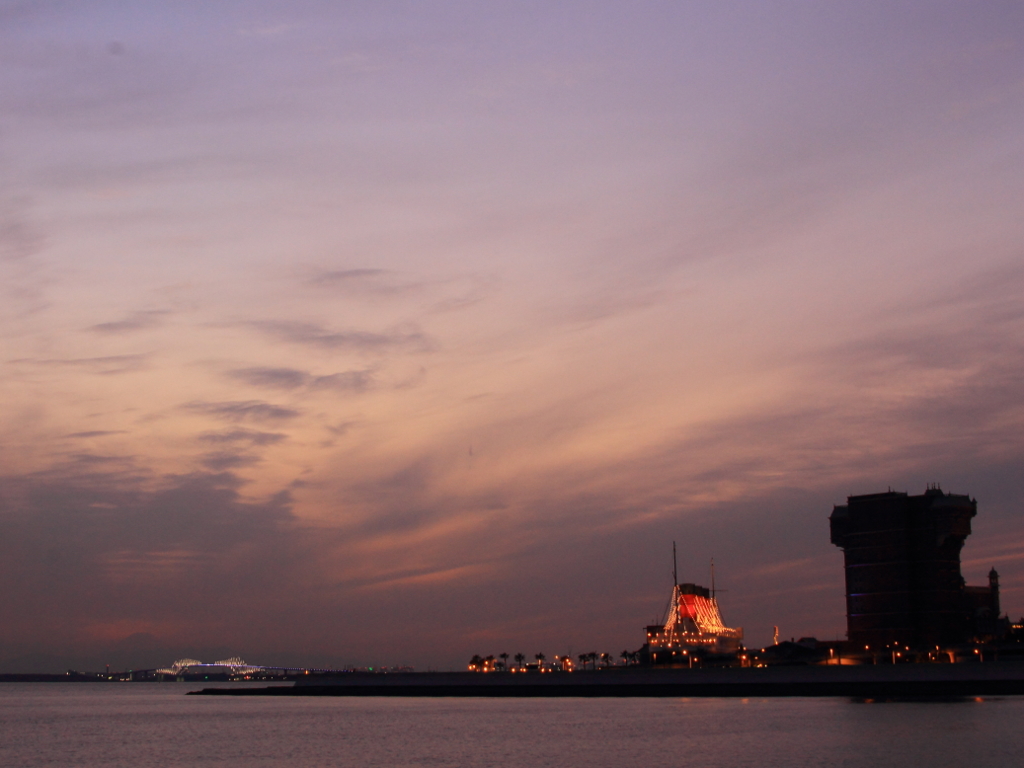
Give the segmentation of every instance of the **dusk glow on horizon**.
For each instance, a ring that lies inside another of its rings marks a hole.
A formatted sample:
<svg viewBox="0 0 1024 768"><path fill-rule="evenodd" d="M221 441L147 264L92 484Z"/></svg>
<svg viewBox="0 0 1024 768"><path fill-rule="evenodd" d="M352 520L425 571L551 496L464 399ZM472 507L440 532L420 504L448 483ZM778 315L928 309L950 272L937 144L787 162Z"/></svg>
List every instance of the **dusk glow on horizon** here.
<svg viewBox="0 0 1024 768"><path fill-rule="evenodd" d="M672 595L672 541L678 542L680 579L707 586L714 557L722 618L754 647L771 643L773 625L785 636L845 637L843 554L829 542L829 513L849 495L894 489L920 495L929 483L977 498L978 513L961 555L968 583L999 569L1004 612L1024 615L1024 10L1019 3L900 3L326 2L322 0L147 4L0 1L0 660L0 671L170 664L176 659L242 657L253 664L465 666L471 655L635 650Z"/></svg>

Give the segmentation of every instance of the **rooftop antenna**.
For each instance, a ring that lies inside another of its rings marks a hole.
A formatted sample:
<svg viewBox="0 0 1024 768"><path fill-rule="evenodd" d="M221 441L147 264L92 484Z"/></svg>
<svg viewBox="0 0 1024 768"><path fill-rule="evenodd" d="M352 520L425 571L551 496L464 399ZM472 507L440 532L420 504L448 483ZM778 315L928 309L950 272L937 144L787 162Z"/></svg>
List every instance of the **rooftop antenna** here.
<svg viewBox="0 0 1024 768"><path fill-rule="evenodd" d="M677 562L676 546L676 542L673 540L673 573L674 587L678 585Z"/></svg>

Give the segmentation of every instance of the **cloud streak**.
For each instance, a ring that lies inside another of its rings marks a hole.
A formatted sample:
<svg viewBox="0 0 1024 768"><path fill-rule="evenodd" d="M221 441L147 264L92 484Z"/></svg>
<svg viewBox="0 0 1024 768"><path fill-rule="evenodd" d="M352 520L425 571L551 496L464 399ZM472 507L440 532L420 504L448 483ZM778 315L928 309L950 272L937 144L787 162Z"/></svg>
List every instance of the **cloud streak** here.
<svg viewBox="0 0 1024 768"><path fill-rule="evenodd" d="M289 368L256 367L228 371L227 375L233 379L258 388L289 390L303 389L314 390L327 390L341 392L363 392L373 384L373 373L368 370L357 370L325 375L314 375L308 372Z"/></svg>
<svg viewBox="0 0 1024 768"><path fill-rule="evenodd" d="M398 330L381 333L361 331L332 331L313 323L282 320L250 321L248 325L263 334L280 341L330 350L380 353L392 351L426 352L430 350L431 344L425 335L418 331L402 331Z"/></svg>
<svg viewBox="0 0 1024 768"><path fill-rule="evenodd" d="M59 368L81 368L98 375L112 375L130 373L143 369L148 364L148 354L128 354L86 358L54 359L43 359L21 358L8 361L12 364Z"/></svg>
<svg viewBox="0 0 1024 768"><path fill-rule="evenodd" d="M228 443L247 443L258 446L274 445L287 439L287 434L275 432L267 432L245 429L233 429L228 431L210 432L205 432L197 436L199 440L215 444Z"/></svg>
<svg viewBox="0 0 1024 768"><path fill-rule="evenodd" d="M239 422L245 421L258 423L280 421L295 419L300 415L299 411L290 408L261 401L250 400L249 401L211 402L194 402L183 404L181 408L187 411L210 416L220 420Z"/></svg>
<svg viewBox="0 0 1024 768"><path fill-rule="evenodd" d="M168 313L164 311L153 310L135 312L121 320L101 323L90 326L89 330L103 334L120 334L157 327Z"/></svg>
<svg viewBox="0 0 1024 768"><path fill-rule="evenodd" d="M0 202L0 261L9 261L22 260L37 254L44 246L44 238L41 232L29 222L27 214L27 203L23 200Z"/></svg>

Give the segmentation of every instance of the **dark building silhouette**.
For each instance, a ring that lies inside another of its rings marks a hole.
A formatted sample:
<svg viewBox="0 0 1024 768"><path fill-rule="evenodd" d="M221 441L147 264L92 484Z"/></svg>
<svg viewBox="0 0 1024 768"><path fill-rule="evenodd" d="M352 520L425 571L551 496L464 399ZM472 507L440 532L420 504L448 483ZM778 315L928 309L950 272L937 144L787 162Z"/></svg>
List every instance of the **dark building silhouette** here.
<svg viewBox="0 0 1024 768"><path fill-rule="evenodd" d="M981 635L996 634L999 614L998 575L993 569L988 587L966 587L960 571L960 551L971 530L971 520L976 514L977 502L966 495L946 494L937 487L930 487L924 494L917 496L894 492L848 497L848 505L835 507L830 517L831 542L844 550L848 631L850 643L878 649L895 643L920 649L963 644Z"/></svg>
<svg viewBox="0 0 1024 768"><path fill-rule="evenodd" d="M989 583L987 587L964 586L964 602L970 625L973 638L980 641L987 642L998 640L1009 632L1009 621L1000 615L1000 606L998 573L994 568L988 573Z"/></svg>

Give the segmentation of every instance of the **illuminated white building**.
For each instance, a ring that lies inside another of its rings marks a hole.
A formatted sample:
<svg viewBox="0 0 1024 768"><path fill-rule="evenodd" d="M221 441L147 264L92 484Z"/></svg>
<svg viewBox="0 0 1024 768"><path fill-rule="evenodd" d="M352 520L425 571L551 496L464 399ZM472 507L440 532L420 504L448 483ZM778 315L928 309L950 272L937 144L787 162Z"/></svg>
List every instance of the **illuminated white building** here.
<svg viewBox="0 0 1024 768"><path fill-rule="evenodd" d="M708 589L694 584L675 584L665 623L646 627L646 650L649 661L656 664L675 663L687 663L688 658L697 657L734 655L742 647L743 629L726 627L721 617L717 600Z"/></svg>

